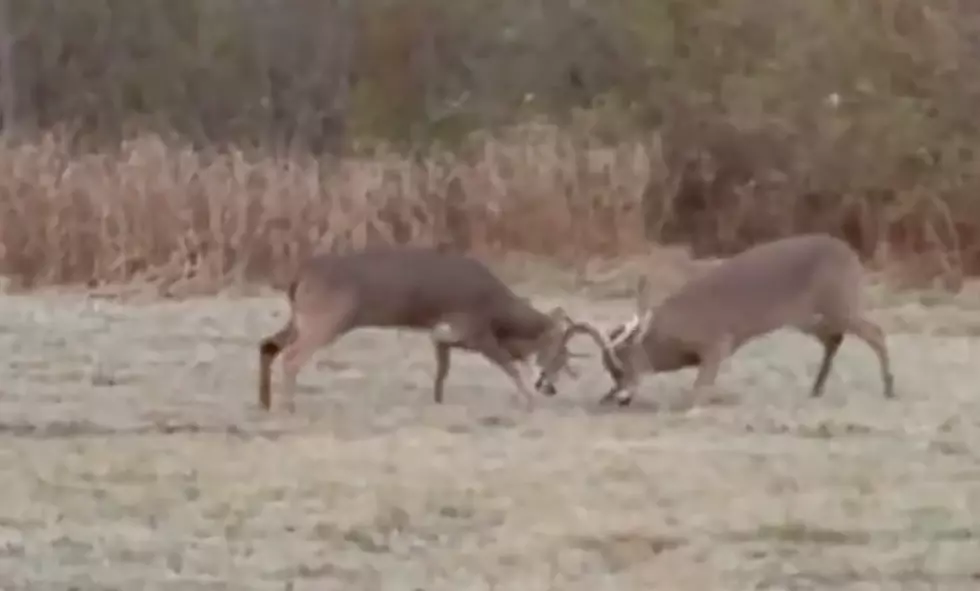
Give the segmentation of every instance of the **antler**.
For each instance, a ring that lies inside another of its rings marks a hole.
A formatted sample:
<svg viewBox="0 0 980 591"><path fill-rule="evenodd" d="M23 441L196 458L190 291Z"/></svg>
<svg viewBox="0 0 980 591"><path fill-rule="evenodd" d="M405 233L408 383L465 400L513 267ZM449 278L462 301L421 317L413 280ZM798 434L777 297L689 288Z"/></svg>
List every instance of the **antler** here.
<svg viewBox="0 0 980 591"><path fill-rule="evenodd" d="M653 315L653 310L648 310L642 314L638 312L626 323L617 327L610 332L611 337L606 341L608 347L613 348L629 341L642 339L646 334L649 329Z"/></svg>
<svg viewBox="0 0 980 591"><path fill-rule="evenodd" d="M610 348L615 347L627 342L642 340L650 329L653 313L649 303L650 297L650 288L648 278L642 274L637 280L634 294L636 310L632 318L627 322L614 328L610 331L607 343Z"/></svg>
<svg viewBox="0 0 980 591"><path fill-rule="evenodd" d="M601 349L604 357L619 368L619 364L612 352L613 345L593 326L584 322L572 322L566 330L563 336L563 345L567 344L570 339L577 334L584 334L590 337Z"/></svg>

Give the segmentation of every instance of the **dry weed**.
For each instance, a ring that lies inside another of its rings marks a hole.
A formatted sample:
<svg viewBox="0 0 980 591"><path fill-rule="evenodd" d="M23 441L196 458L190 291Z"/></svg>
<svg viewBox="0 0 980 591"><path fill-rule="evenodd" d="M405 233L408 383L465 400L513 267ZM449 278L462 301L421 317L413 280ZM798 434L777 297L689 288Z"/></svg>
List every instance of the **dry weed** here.
<svg viewBox="0 0 980 591"><path fill-rule="evenodd" d="M51 132L32 143L0 142L0 272L19 286L78 284L97 286L138 280L165 293L213 292L227 285L256 281L282 287L300 259L316 251L345 249L378 243L424 243L491 255L515 252L540 255L578 266L599 257L635 258L647 268L652 259L679 272L666 282L672 285L696 271L686 251L651 250L650 242L677 212L665 207L655 220L646 219L650 202L672 202L670 174L658 137L609 146L552 125L536 123L506 129L494 135L476 134L456 153L432 151L419 159L380 149L371 154L330 160L297 153L272 153L263 149L199 148L151 134L136 136L112 150L79 152L66 135ZM963 284L960 258L939 253L922 264L959 277L952 287ZM799 200L788 196L778 206L793 212ZM747 195L742 218L752 219L753 200ZM896 226L913 227L916 220L895 220ZM697 214L724 218L722 209ZM959 240L956 247L965 252L971 245ZM759 208L774 206L760 197Z"/></svg>
<svg viewBox="0 0 980 591"><path fill-rule="evenodd" d="M483 252L507 249L554 254L565 252L618 253L640 246L642 230L630 214L649 178L649 164L642 145L584 148L574 146L553 127L530 126L503 138L476 139L472 155L437 154L421 162L390 152L333 161L238 150L197 150L149 134L126 141L114 152L73 153L65 139L49 134L36 144L0 144L0 272L28 285L86 282L99 284L141 279L161 283L165 291L178 282L193 282L212 289L231 282L258 278L282 284L299 258L317 250L350 248L381 242L440 244Z"/></svg>

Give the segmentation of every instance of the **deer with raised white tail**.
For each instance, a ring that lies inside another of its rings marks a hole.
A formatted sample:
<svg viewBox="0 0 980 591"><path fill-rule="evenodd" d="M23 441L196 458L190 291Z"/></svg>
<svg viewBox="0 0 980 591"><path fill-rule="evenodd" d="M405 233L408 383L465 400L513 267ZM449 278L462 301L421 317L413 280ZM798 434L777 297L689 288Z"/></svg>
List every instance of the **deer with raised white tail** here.
<svg viewBox="0 0 980 591"><path fill-rule="evenodd" d="M528 410L533 404L528 365L532 359L537 367L536 390L550 396L556 393L554 382L561 370L575 375L567 365L570 356L566 347L568 333L582 326L572 321L560 306L543 313L515 293L477 259L425 247L383 247L342 254L317 255L308 261L288 288L291 316L283 328L260 342L258 404L267 411L271 408L271 373L274 360L281 352L286 410L295 411L294 394L298 372L314 353L356 328L372 327L429 331L434 348L436 365L433 392L435 403L443 402L443 386L450 367L450 353L453 348L479 352L509 375Z"/></svg>
<svg viewBox="0 0 980 591"><path fill-rule="evenodd" d="M823 357L811 389L811 396L820 397L836 354L846 334L853 335L871 347L878 359L885 398L894 398L893 379L883 330L864 315L862 292L864 269L856 253L846 242L825 234L804 234L759 244L725 260L691 280L654 307L650 307L645 278L638 283L636 312L631 320L602 335L587 325L576 325L566 332L566 338L578 332L587 332L602 346L602 363L615 383L599 402L628 406L635 397L642 374L698 367L691 398L696 399L713 386L723 363L747 342L783 327L794 328L817 339L823 345Z"/></svg>

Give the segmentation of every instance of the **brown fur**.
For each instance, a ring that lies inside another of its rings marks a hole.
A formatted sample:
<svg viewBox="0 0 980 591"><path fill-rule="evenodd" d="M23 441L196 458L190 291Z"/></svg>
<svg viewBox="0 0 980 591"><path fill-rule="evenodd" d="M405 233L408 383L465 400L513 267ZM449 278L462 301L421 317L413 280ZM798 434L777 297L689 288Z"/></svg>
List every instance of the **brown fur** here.
<svg viewBox="0 0 980 591"><path fill-rule="evenodd" d="M451 348L480 352L509 375L529 406L532 398L521 364L534 356L544 377L537 380L537 390L553 395L552 374L564 368L567 357L562 336L571 322L560 307L544 314L516 294L479 261L465 256L422 247L387 247L342 254L319 255L306 263L287 292L292 314L285 327L260 342L259 403L264 409L271 409L271 365L281 353L287 409L292 410L296 375L317 349L329 345L347 332L362 327L396 328L431 331L437 362L433 393L435 402L442 402L444 381L449 369Z"/></svg>
<svg viewBox="0 0 980 591"><path fill-rule="evenodd" d="M634 326L619 325L607 334L602 361L616 384L602 399L603 403L615 400L627 406L635 395L641 373L669 371L695 366L700 368L695 383L695 394L713 385L724 361L750 340L788 325L812 336L823 345L824 354L811 391L812 397L820 396L837 351L846 334L852 334L867 343L878 356L885 396L894 397L893 379L884 335L880 327L864 317L862 297L863 268L857 255L845 242L825 234L807 234L773 241L751 248L722 262L705 274L690 281L652 310L638 305Z"/></svg>

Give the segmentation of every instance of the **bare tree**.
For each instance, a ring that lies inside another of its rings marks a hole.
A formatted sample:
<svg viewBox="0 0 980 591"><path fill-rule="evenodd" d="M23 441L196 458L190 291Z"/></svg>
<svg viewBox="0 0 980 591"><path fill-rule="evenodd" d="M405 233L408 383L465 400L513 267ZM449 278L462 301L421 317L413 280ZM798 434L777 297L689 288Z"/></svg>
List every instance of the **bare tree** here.
<svg viewBox="0 0 980 591"><path fill-rule="evenodd" d="M346 131L345 126L350 99L350 82L353 72L354 49L357 41L357 4L351 0L334 0L327 2L304 0L281 0L277 2L254 2L246 7L252 19L259 67L265 80L263 102L269 110L271 128L280 131L286 129L287 140L300 139L318 151L334 149L344 143Z"/></svg>
<svg viewBox="0 0 980 591"><path fill-rule="evenodd" d="M11 22L10 0L0 0L0 106L2 121L2 130L7 133L16 126L18 115L17 110L15 70L14 62L15 40Z"/></svg>

